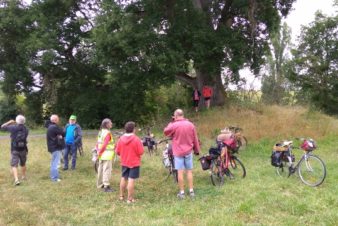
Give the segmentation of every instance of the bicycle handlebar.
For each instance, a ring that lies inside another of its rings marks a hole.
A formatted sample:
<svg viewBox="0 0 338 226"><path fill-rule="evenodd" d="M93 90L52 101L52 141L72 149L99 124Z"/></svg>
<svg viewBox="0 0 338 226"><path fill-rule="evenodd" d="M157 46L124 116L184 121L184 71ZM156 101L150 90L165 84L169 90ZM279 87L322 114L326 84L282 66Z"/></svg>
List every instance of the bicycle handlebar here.
<svg viewBox="0 0 338 226"><path fill-rule="evenodd" d="M160 140L159 140L158 144L160 144L164 142L168 142L168 141L173 139L171 138L165 138Z"/></svg>
<svg viewBox="0 0 338 226"><path fill-rule="evenodd" d="M243 131L243 129L239 127L235 126L229 126L227 127L229 130L238 131Z"/></svg>
<svg viewBox="0 0 338 226"><path fill-rule="evenodd" d="M124 133L125 132L117 131L113 131L111 132L113 136L115 136L119 137L123 135Z"/></svg>

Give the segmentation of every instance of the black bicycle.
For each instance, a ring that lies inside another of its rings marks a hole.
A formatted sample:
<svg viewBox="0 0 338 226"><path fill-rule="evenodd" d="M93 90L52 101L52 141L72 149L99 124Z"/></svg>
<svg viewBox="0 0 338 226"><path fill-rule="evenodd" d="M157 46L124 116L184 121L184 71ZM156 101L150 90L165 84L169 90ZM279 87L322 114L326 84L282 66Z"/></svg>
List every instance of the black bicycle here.
<svg viewBox="0 0 338 226"><path fill-rule="evenodd" d="M163 157L162 162L165 168L168 169L169 173L166 179L167 179L172 175L174 182L177 183L178 181L178 174L176 169L175 168L174 158L172 148L172 146L170 142L171 140L171 138L167 138L159 141L158 144L165 143L165 148L163 151Z"/></svg>
<svg viewBox="0 0 338 226"><path fill-rule="evenodd" d="M142 139L143 146L147 147L147 148L149 155L156 154L157 148L157 144L158 144L156 140L155 139L154 135L151 131L149 127L145 130L147 131L145 135Z"/></svg>

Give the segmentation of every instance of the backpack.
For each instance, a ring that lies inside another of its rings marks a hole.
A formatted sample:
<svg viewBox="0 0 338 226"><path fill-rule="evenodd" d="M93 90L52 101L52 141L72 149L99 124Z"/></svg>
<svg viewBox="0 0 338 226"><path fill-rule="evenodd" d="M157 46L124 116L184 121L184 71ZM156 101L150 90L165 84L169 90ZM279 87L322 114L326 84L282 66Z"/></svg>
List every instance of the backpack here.
<svg viewBox="0 0 338 226"><path fill-rule="evenodd" d="M272 151L271 158L271 165L276 167L280 167L282 164L281 157L283 152L276 151Z"/></svg>
<svg viewBox="0 0 338 226"><path fill-rule="evenodd" d="M22 127L21 129L17 131L15 138L14 138L12 143L14 148L19 151L26 150L27 146L27 132L25 127Z"/></svg>

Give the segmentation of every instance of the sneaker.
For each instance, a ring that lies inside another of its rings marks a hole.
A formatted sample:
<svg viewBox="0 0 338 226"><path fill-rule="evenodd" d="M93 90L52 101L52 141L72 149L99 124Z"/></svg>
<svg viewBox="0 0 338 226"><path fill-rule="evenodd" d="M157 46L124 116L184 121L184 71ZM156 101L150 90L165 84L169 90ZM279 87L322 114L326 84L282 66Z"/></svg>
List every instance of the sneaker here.
<svg viewBox="0 0 338 226"><path fill-rule="evenodd" d="M183 193L179 193L178 192L177 197L182 200L183 199L185 198L185 194Z"/></svg>
<svg viewBox="0 0 338 226"><path fill-rule="evenodd" d="M191 191L189 192L190 198L195 198L195 194L194 191Z"/></svg>
<svg viewBox="0 0 338 226"><path fill-rule="evenodd" d="M22 176L21 179L22 180L24 181L28 179L27 178L26 176Z"/></svg>
<svg viewBox="0 0 338 226"><path fill-rule="evenodd" d="M57 178L59 179L52 180L52 182L61 182L61 179Z"/></svg>
<svg viewBox="0 0 338 226"><path fill-rule="evenodd" d="M61 170L65 171L69 169L68 168L64 168Z"/></svg>
<svg viewBox="0 0 338 226"><path fill-rule="evenodd" d="M107 186L103 188L103 192L113 192L114 190L109 186Z"/></svg>
<svg viewBox="0 0 338 226"><path fill-rule="evenodd" d="M16 186L20 185L21 182L18 180L16 180L14 184Z"/></svg>

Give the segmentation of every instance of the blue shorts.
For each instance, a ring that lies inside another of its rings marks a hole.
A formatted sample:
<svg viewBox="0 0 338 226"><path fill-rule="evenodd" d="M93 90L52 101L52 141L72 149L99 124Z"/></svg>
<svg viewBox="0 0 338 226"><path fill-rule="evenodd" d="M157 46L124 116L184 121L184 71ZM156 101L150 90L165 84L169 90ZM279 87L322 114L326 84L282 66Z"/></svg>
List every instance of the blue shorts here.
<svg viewBox="0 0 338 226"><path fill-rule="evenodd" d="M125 166L122 166L122 177L126 179L131 178L131 179L135 179L139 178L140 174L140 167L129 168Z"/></svg>
<svg viewBox="0 0 338 226"><path fill-rule="evenodd" d="M187 155L182 157L176 156L174 156L174 161L176 171L177 170L191 170L193 167L193 153Z"/></svg>

